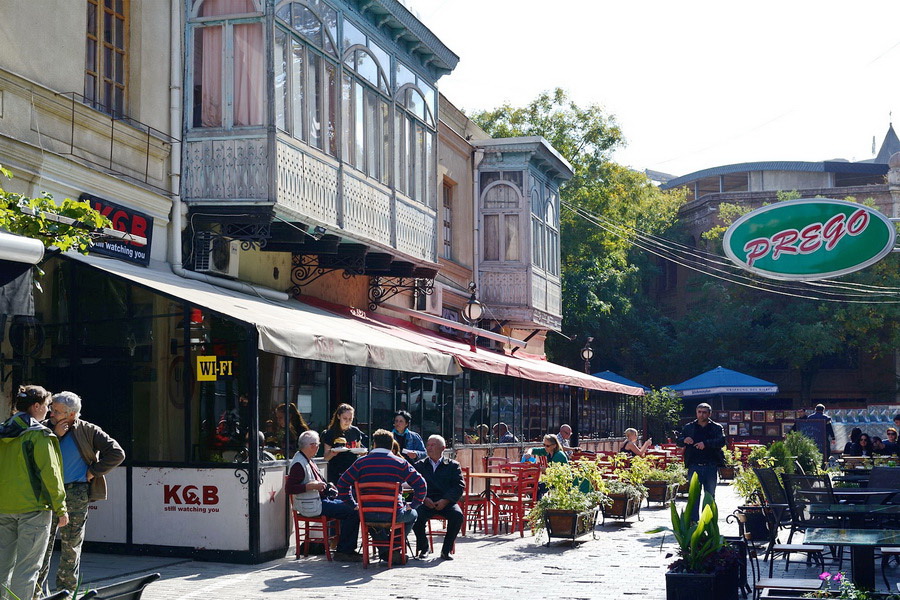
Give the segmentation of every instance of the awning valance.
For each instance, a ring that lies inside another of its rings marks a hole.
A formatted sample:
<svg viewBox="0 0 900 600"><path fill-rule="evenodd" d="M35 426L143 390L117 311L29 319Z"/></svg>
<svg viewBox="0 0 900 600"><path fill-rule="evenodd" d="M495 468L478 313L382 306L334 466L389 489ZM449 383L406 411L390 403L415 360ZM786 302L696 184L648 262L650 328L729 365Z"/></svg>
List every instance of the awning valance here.
<svg viewBox="0 0 900 600"><path fill-rule="evenodd" d="M253 325L258 332L259 350L290 357L390 370L446 375L455 375L462 372L452 355L397 337L361 321L327 310L292 300L276 301L255 297L202 282L179 277L170 271L167 265L160 268L138 266L113 259L67 253L67 257L162 294Z"/></svg>

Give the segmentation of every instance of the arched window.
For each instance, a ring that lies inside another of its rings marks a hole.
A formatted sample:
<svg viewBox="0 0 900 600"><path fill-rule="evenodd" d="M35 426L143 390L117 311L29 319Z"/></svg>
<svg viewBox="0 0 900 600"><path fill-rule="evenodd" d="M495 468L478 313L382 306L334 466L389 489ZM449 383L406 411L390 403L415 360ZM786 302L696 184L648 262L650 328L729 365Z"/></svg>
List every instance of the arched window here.
<svg viewBox="0 0 900 600"><path fill-rule="evenodd" d="M400 62L395 61L395 87L396 85L395 102L396 111L395 124L397 189L414 200L430 206L434 206L434 194L436 159L436 138L435 125L436 91L426 81Z"/></svg>
<svg viewBox="0 0 900 600"><path fill-rule="evenodd" d="M385 184L390 184L390 106L388 94L389 86L385 69L390 63L390 56L349 23L344 22L344 42L355 41L344 53L344 63L345 67L342 84L343 136L343 160L373 178ZM348 32L356 31L358 35L352 34L348 40Z"/></svg>
<svg viewBox="0 0 900 600"><path fill-rule="evenodd" d="M483 258L487 261L519 261L521 256L520 243L520 221L519 208L521 204L521 195L517 187L505 180L499 179L487 186L481 196L483 228L482 238ZM487 174L490 179L492 174Z"/></svg>
<svg viewBox="0 0 900 600"><path fill-rule="evenodd" d="M337 156L338 71L337 56L337 11L319 0L307 0L303 2L288 2L276 9L275 54L275 126L331 156Z"/></svg>
<svg viewBox="0 0 900 600"><path fill-rule="evenodd" d="M230 128L263 125L265 117L265 85L264 34L260 8L256 0L200 0L193 5L194 16L191 28L192 40L192 127ZM223 100L229 97L234 98L230 104ZM256 16L257 20L247 20L248 16Z"/></svg>

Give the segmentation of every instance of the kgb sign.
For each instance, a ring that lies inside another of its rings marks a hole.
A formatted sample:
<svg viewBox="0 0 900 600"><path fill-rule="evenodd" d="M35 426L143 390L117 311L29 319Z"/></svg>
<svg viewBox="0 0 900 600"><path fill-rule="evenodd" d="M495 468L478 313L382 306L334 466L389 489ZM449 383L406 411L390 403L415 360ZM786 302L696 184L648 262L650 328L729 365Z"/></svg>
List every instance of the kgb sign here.
<svg viewBox="0 0 900 600"><path fill-rule="evenodd" d="M724 251L731 260L744 269L768 278L784 280L815 280L838 276L862 269L878 261L892 251L896 236L894 224L878 211L860 204L834 199L817 198L787 201L765 206L742 216L727 229L724 239Z"/></svg>

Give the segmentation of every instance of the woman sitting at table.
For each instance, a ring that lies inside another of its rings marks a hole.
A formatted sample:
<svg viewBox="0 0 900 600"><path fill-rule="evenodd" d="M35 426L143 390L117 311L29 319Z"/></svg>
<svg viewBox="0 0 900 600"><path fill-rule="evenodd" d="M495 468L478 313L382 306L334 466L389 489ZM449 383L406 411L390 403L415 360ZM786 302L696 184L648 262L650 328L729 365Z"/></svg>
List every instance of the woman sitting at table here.
<svg viewBox="0 0 900 600"><path fill-rule="evenodd" d="M873 454L873 448L872 443L870 437L867 433L861 433L858 444L859 452L856 456L871 457Z"/></svg>
<svg viewBox="0 0 900 600"><path fill-rule="evenodd" d="M849 437L849 441L846 443L842 453L845 456L861 456L859 446L859 440L862 434L862 430L858 427L854 427L851 431Z"/></svg>
<svg viewBox="0 0 900 600"><path fill-rule="evenodd" d="M638 435L637 429L629 428L624 431L626 440L619 452L627 455L630 457L638 456L642 457L646 455L647 451L652 443L652 438L648 438L641 446L637 445Z"/></svg>
<svg viewBox="0 0 900 600"><path fill-rule="evenodd" d="M536 447L525 450L525 456L544 456L548 457L548 463L568 463L569 461L565 453L561 449L557 437L553 434L546 434L543 438L543 447Z"/></svg>

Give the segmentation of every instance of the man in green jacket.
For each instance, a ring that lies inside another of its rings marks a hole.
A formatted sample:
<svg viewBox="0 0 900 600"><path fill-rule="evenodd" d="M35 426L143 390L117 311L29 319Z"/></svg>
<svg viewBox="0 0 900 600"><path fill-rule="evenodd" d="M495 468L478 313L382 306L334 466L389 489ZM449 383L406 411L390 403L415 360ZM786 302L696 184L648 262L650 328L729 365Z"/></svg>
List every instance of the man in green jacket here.
<svg viewBox="0 0 900 600"><path fill-rule="evenodd" d="M16 413L0 426L0 597L8 598L8 590L23 600L34 598L39 569L48 543L53 514L58 515L58 527L65 527L68 522L62 471L62 460L57 438L48 428L40 424L48 412L51 394L41 386L21 386L15 398Z"/></svg>
<svg viewBox="0 0 900 600"><path fill-rule="evenodd" d="M100 427L80 418L82 399L74 392L64 391L53 395L50 421L44 423L51 427L59 439L63 459L64 483L70 519L69 525L59 530L61 550L59 563L56 574L56 590L66 589L74 593L78 581L81 552L90 502L107 499L105 475L124 461L125 454L121 446ZM38 587L43 589L47 580L56 532L53 528L40 573Z"/></svg>

